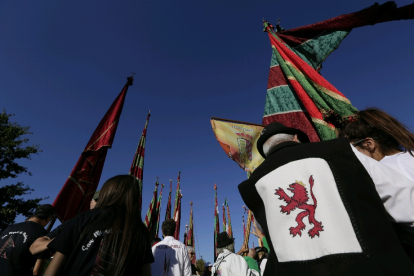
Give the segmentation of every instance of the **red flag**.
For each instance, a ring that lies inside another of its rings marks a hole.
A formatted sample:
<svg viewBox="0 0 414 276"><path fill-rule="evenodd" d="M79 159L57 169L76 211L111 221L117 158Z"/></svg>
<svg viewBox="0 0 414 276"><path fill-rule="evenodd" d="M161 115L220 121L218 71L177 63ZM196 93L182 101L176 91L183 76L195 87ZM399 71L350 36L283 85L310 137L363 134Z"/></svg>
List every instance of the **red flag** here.
<svg viewBox="0 0 414 276"><path fill-rule="evenodd" d="M166 209L165 220L170 219L171 219L171 200L172 184L172 180L170 180L170 188L168 200Z"/></svg>
<svg viewBox="0 0 414 276"><path fill-rule="evenodd" d="M227 233L231 239L232 238L233 238L232 228L230 215L229 206L227 200L227 199L226 197L224 205L227 207L227 211L228 221L227 228L226 226Z"/></svg>
<svg viewBox="0 0 414 276"><path fill-rule="evenodd" d="M143 178L144 158L145 152L146 134L149 120L150 116L150 111L149 111L147 116L146 123L145 125L139 141L138 146L136 150L132 164L130 169L129 174L135 176L138 181L140 189L141 194L139 202L140 210L142 209L142 186Z"/></svg>
<svg viewBox="0 0 414 276"><path fill-rule="evenodd" d="M246 234L246 230L245 225L244 215L242 216L243 224L243 235L245 238Z"/></svg>
<svg viewBox="0 0 414 276"><path fill-rule="evenodd" d="M128 88L132 84L133 78L128 76L128 80L121 92L115 100L95 130L70 175L56 198L52 204L55 208L58 218L63 222L74 217L78 213L88 210L90 202L99 182L103 168L108 148L111 148L114 138Z"/></svg>
<svg viewBox="0 0 414 276"><path fill-rule="evenodd" d="M195 246L194 233L193 211L192 205L193 207L193 202L190 202L191 210L190 208L190 213L189 228L185 244L194 248L194 253L195 253ZM192 258L192 262L194 265L196 261L196 257L195 254L193 259Z"/></svg>

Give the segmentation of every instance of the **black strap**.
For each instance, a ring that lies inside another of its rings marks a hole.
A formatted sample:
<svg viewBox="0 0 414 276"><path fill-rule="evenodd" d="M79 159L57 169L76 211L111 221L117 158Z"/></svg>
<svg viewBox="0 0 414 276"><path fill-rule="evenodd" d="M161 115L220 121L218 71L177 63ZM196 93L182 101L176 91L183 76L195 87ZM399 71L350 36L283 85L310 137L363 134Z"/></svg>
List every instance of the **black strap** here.
<svg viewBox="0 0 414 276"><path fill-rule="evenodd" d="M218 267L214 266L215 267L215 271L214 276L218 276L217 272L219 267L224 259L232 253L228 253L227 255L222 258L220 262L217 266Z"/></svg>

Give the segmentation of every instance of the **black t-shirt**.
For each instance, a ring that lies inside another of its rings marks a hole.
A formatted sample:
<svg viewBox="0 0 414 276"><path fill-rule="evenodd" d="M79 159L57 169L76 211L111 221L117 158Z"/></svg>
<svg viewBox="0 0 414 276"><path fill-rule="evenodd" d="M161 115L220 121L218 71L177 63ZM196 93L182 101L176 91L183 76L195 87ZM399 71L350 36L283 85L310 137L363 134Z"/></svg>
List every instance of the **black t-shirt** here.
<svg viewBox="0 0 414 276"><path fill-rule="evenodd" d="M54 240L49 243L48 248L53 251L58 251L68 258L66 265L62 272L62 275L80 275L90 276L95 263L102 240L105 233L109 233L110 229L104 229L104 225L102 219L103 211L99 209L85 212L68 221ZM135 259L129 263L125 275L138 275L142 265L150 263L154 261L148 236L148 232L142 223L144 239L146 242L140 255L134 256ZM88 234L82 234L86 230Z"/></svg>
<svg viewBox="0 0 414 276"><path fill-rule="evenodd" d="M31 245L36 239L45 235L48 232L38 223L30 221L20 223L11 226L2 231L0 237L0 271L1 275L12 275L16 276L25 275L32 275L32 269L38 257L34 256L30 253L29 249Z"/></svg>
<svg viewBox="0 0 414 276"><path fill-rule="evenodd" d="M198 274L196 273L198 270L194 264L191 264L191 268L193 276L194 275Z"/></svg>

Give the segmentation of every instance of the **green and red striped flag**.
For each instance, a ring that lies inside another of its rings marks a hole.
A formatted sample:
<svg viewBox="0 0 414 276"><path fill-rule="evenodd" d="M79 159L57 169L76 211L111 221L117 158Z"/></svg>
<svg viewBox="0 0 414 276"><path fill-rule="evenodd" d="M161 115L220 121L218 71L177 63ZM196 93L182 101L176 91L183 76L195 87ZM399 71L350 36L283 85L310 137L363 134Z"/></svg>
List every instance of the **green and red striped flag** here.
<svg viewBox="0 0 414 276"><path fill-rule="evenodd" d="M156 208L156 212L155 210L157 221L156 219L155 225L155 229L154 227L155 235L154 235L157 239L159 236L159 229L160 217L161 205L162 195L163 189L165 185L163 184L161 184L161 189L160 193L158 197Z"/></svg>
<svg viewBox="0 0 414 276"><path fill-rule="evenodd" d="M129 174L135 176L138 181L140 189L141 194L139 202L140 210L142 210L142 196L143 178L144 158L145 152L146 136L148 124L150 116L150 110L147 115L147 119L137 147L132 164L130 169Z"/></svg>
<svg viewBox="0 0 414 276"><path fill-rule="evenodd" d="M158 179L157 180L155 185L155 189L153 193L153 197L150 203L149 208L146 215L145 220L144 222L150 234L150 238L153 239L154 239L155 235L155 230L154 232L155 224L155 214L157 198L157 192L159 184ZM151 233L154 233L154 235L151 235Z"/></svg>
<svg viewBox="0 0 414 276"><path fill-rule="evenodd" d="M227 233L231 239L232 237L233 239L233 234L232 230L230 214L229 207L227 200L227 197L225 200L224 206L226 206L227 210L227 225L226 227Z"/></svg>
<svg viewBox="0 0 414 276"><path fill-rule="evenodd" d="M170 219L171 219L171 201L172 185L172 180L170 180L170 187L168 200L166 209L165 220Z"/></svg>
<svg viewBox="0 0 414 276"><path fill-rule="evenodd" d="M226 211L225 213L225 207L223 203L222 210L223 216L222 214L223 222L223 232L226 231L227 233L227 226L226 228L227 224L225 215Z"/></svg>
<svg viewBox="0 0 414 276"><path fill-rule="evenodd" d="M180 171L178 174L177 183L176 195L175 202L174 215L174 219L176 223L176 227L174 235L175 240L179 240L180 227L181 217L181 200L182 196L180 188L180 173L181 175Z"/></svg>
<svg viewBox="0 0 414 276"><path fill-rule="evenodd" d="M345 96L319 74L322 63L329 54L334 51L353 28L389 21L414 18L414 5L397 8L394 2L388 2L382 5L376 4L366 9L354 13L342 15L334 18L310 25L289 30L284 30L278 26L276 32L272 25L264 20L264 31L268 32L273 51L269 75L265 108L262 124L266 125L276 121L288 126L302 130L307 134L312 142L336 138L335 130L342 126L342 122L357 111Z"/></svg>
<svg viewBox="0 0 414 276"><path fill-rule="evenodd" d="M216 261L217 255L217 237L220 232L219 225L219 213L218 209L217 192L217 186L215 183L214 187L215 193L215 202L214 221L214 262Z"/></svg>
<svg viewBox="0 0 414 276"><path fill-rule="evenodd" d="M181 219L181 203L182 195L183 194L179 193L178 198L177 207L174 215L174 219L176 223L176 227L174 235L174 238L177 240L179 240L180 227Z"/></svg>
<svg viewBox="0 0 414 276"><path fill-rule="evenodd" d="M186 245L194 248L194 254L195 252L195 248L194 231L193 212L193 202L190 202L191 210L190 208L190 213L189 226L187 236ZM194 255L194 257L192 261L192 264L195 264L196 260L196 255Z"/></svg>

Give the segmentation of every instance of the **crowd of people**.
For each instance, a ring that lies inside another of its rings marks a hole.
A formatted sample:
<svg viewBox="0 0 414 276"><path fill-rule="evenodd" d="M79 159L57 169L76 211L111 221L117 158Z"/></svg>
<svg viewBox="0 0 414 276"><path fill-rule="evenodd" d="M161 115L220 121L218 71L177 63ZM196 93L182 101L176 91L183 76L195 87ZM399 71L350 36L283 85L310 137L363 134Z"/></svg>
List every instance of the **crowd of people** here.
<svg viewBox="0 0 414 276"><path fill-rule="evenodd" d="M358 112L339 133L339 138L327 141L310 143L306 134L298 129L290 128L276 122L266 126L257 142L257 149L265 160L238 188L241 196L256 218L252 233L261 240L263 247L248 249L244 244L236 254L234 239L229 237L225 231L217 236L217 258L214 263L206 263L203 275L241 276L260 275L414 275L414 135L403 125L390 115L378 109L373 108ZM134 176L118 175L107 180L100 191L95 194L91 203L91 209L65 222L48 234L44 228L55 215L53 205L40 205L32 216L24 222L7 227L0 235L0 274L6 276L31 275L143 275L164 276L178 275L189 276L202 274L192 263L195 252L193 247L188 247L173 237L176 225L173 219L166 219L161 226L163 239L151 239L141 217L138 204L140 196L139 186ZM53 256L44 273L43 266Z"/></svg>

